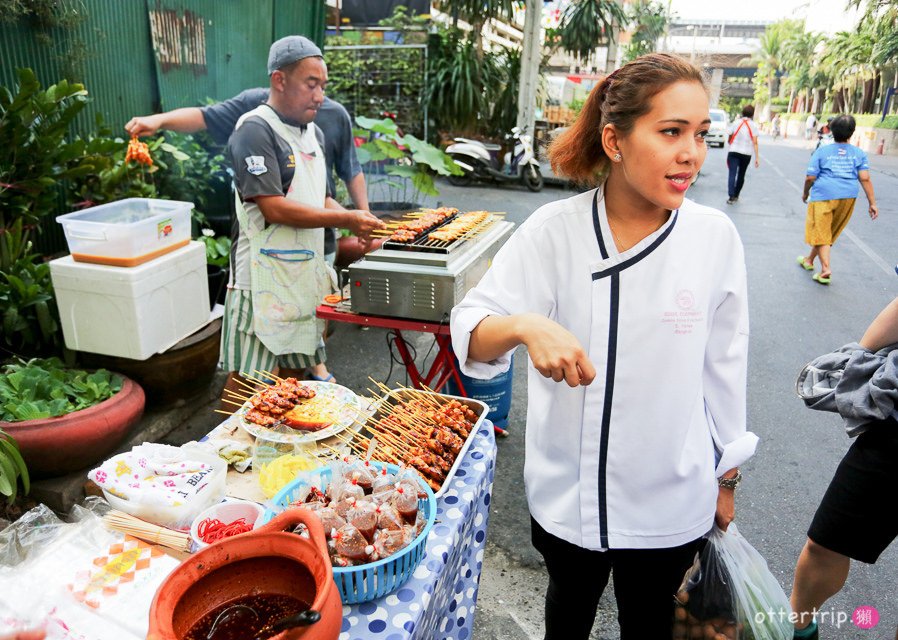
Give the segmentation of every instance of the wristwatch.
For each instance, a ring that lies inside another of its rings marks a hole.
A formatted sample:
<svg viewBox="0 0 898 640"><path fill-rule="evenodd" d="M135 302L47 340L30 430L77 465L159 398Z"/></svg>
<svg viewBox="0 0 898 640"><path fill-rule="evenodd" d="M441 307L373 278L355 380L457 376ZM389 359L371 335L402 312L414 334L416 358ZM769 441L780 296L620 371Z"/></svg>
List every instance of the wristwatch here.
<svg viewBox="0 0 898 640"><path fill-rule="evenodd" d="M742 479L741 470L737 470L736 475L731 478L719 478L718 483L719 487L734 490L738 486Z"/></svg>

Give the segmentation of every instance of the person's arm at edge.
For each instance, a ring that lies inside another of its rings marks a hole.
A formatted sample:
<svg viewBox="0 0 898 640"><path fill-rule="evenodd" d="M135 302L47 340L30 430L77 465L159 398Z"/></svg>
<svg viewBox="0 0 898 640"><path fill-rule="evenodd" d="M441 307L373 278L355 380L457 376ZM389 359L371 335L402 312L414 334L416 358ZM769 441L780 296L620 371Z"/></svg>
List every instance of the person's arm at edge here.
<svg viewBox="0 0 898 640"><path fill-rule="evenodd" d="M345 210L329 196L325 201L325 207L316 207L290 200L283 196L256 196L254 200L268 223L287 225L300 228L337 227L350 229L353 233L361 237L369 235L372 230L384 227L384 223L365 210Z"/></svg>
<svg viewBox="0 0 898 640"><path fill-rule="evenodd" d="M758 168L760 163L758 136L756 135L753 139L753 143L755 159L754 166L755 164L755 168Z"/></svg>
<svg viewBox="0 0 898 640"><path fill-rule="evenodd" d="M858 172L858 179L864 192L869 204L868 212L872 220L875 220L878 216L878 207L876 203L872 181L868 170L862 170Z"/></svg>
<svg viewBox="0 0 898 640"><path fill-rule="evenodd" d="M358 209L369 210L369 203L367 193L367 187L363 171L359 172L349 180L346 184L348 192L353 202Z"/></svg>
<svg viewBox="0 0 898 640"><path fill-rule="evenodd" d="M185 107L162 113L145 116L132 117L124 127L130 135L142 137L155 134L161 129L184 133L193 133L206 129L206 122L200 107Z"/></svg>
<svg viewBox="0 0 898 640"><path fill-rule="evenodd" d="M889 345L898 343L898 298L896 298L880 312L867 329L863 335L859 343L861 346L874 352Z"/></svg>
<svg viewBox="0 0 898 640"><path fill-rule="evenodd" d="M817 176L807 175L805 181L803 190L802 201L806 203L809 197L811 188Z"/></svg>

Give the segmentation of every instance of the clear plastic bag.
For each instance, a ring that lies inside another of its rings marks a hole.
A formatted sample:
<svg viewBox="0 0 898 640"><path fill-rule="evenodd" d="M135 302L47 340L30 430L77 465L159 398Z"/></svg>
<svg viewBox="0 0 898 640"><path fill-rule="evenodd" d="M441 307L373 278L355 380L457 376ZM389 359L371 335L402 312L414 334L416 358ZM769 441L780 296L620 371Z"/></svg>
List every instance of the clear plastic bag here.
<svg viewBox="0 0 898 640"><path fill-rule="evenodd" d="M782 588L770 571L765 560L738 531L732 523L725 532L715 527L709 537L706 547L686 575L676 597L674 640L699 637L717 640L789 640L793 634L790 603Z"/></svg>

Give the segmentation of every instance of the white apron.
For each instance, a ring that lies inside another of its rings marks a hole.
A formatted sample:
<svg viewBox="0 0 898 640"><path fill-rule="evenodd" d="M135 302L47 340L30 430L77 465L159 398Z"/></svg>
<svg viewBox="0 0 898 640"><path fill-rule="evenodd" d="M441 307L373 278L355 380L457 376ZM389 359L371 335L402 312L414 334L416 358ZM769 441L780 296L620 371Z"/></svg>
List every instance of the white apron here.
<svg viewBox="0 0 898 640"><path fill-rule="evenodd" d="M250 241L251 290L254 333L273 354L282 355L294 353L314 354L319 344L324 326L314 314L324 296L332 292L332 279L324 259L324 228L300 228L279 224L270 224L266 227L264 217L254 202L242 202L238 193L235 197L237 219ZM296 166L286 198L291 201L317 207L325 206L326 190L326 173L324 157L315 134L314 126L309 125L301 135L285 126L272 108L264 104L241 117L236 126L240 127L247 117L257 116L266 121L275 133L290 146Z"/></svg>

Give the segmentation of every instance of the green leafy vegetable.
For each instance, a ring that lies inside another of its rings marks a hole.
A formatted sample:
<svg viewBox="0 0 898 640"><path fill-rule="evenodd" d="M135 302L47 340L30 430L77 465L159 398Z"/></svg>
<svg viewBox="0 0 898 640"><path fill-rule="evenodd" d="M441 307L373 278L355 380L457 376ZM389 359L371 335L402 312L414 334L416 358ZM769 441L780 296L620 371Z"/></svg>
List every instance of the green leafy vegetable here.
<svg viewBox="0 0 898 640"><path fill-rule="evenodd" d="M103 369L92 372L74 369L67 369L58 358L34 359L27 362L22 361L4 366L0 372L0 422L13 422L54 417L88 408L109 398L122 389L122 378Z"/></svg>

